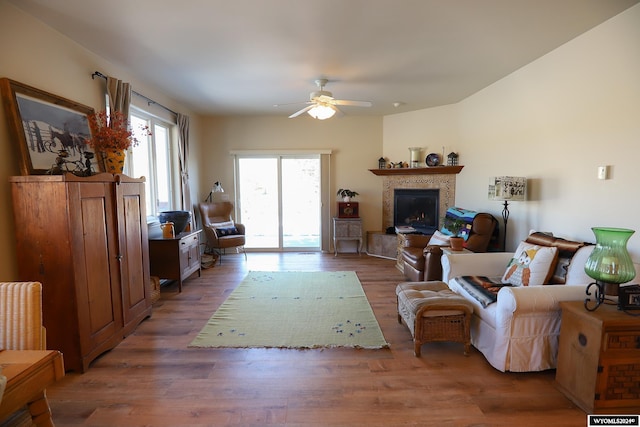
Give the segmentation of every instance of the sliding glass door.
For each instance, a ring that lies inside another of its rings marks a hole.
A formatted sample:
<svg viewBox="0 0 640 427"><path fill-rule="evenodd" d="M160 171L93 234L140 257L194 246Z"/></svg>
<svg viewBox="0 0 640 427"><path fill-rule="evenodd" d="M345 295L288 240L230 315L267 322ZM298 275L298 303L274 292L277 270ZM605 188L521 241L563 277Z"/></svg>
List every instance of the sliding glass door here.
<svg viewBox="0 0 640 427"><path fill-rule="evenodd" d="M258 155L252 156L238 155L236 164L240 222L246 225L246 248L253 249L286 250L320 250L321 242L321 164L319 155Z"/></svg>

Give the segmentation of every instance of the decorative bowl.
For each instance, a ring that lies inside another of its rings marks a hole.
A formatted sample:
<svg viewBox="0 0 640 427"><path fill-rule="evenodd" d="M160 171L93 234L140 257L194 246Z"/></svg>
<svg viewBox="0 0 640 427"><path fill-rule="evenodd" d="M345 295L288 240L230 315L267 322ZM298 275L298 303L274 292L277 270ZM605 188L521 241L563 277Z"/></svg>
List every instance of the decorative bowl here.
<svg viewBox="0 0 640 427"><path fill-rule="evenodd" d="M184 231L187 225L191 218L191 212L187 211L166 211L158 213L158 216L160 223L173 222L176 235Z"/></svg>

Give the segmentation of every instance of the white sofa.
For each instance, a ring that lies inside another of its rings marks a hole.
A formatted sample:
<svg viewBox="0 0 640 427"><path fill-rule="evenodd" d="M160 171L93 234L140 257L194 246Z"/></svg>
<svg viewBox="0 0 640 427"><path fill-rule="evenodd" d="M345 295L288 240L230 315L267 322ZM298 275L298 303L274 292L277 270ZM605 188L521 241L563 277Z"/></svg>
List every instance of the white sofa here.
<svg viewBox="0 0 640 427"><path fill-rule="evenodd" d="M453 291L462 295L474 305L474 312L471 321L471 344L480 351L491 365L501 371L523 372L555 369L556 367L561 318L560 301L584 301L586 297L586 287L593 281L584 271L584 265L594 246L581 247L574 255L567 271L565 285L524 286L526 287L505 287L499 290L496 301L485 308L464 289L460 285L455 277L468 275L483 276L499 280L505 271L507 264L514 254L502 252L498 253L446 254L442 257L443 279ZM636 271L640 273L640 266L636 263Z"/></svg>

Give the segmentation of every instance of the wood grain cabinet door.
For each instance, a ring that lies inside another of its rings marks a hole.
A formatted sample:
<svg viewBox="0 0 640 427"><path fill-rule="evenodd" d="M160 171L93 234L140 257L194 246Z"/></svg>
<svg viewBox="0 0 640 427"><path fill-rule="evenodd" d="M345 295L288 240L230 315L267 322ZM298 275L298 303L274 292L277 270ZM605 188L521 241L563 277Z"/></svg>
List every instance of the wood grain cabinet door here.
<svg viewBox="0 0 640 427"><path fill-rule="evenodd" d="M144 182L121 182L115 185L117 212L117 232L119 239L119 259L121 272L120 277L122 293L122 300L124 327L124 335L131 333L138 323L151 314L150 280L149 263L148 232L146 220Z"/></svg>
<svg viewBox="0 0 640 427"><path fill-rule="evenodd" d="M97 182L69 182L68 187L68 196L72 255L75 278L74 282L77 302L78 324L82 357L104 352L113 346L112 341L119 341L122 327L122 318L121 295L119 285L118 244L114 221L114 210L111 183Z"/></svg>

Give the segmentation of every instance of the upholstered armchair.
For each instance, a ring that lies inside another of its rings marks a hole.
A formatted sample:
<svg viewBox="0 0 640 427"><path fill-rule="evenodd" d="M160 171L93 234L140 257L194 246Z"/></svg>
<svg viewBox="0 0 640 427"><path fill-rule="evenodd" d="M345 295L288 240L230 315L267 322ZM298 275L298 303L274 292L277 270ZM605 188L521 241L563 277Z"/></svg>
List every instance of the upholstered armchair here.
<svg viewBox="0 0 640 427"><path fill-rule="evenodd" d="M244 254L246 260L246 253L244 248L245 242L245 225L234 222L231 216L233 209L233 204L229 201L225 202L199 203L199 208L202 224L207 240L207 246L219 254L221 264L222 256L227 248L236 248L236 251L241 250Z"/></svg>
<svg viewBox="0 0 640 427"><path fill-rule="evenodd" d="M443 252L442 248L448 246L446 243L442 244L436 244L430 243L432 235L407 235L406 238L405 246L402 250L402 254L404 267L404 273L409 281L427 281L442 280L442 269L441 260ZM493 237L498 224L497 220L490 213L479 213L474 216L468 239L465 243L464 248L473 252L486 252Z"/></svg>

